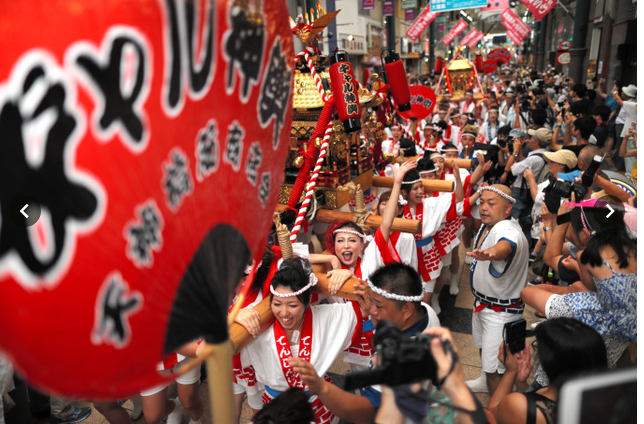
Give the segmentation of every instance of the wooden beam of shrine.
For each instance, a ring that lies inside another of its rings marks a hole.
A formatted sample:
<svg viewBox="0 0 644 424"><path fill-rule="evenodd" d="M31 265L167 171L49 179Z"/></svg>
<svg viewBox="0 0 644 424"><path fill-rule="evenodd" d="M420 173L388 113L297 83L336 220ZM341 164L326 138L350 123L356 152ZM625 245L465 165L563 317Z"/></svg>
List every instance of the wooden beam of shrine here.
<svg viewBox="0 0 644 424"><path fill-rule="evenodd" d="M230 335L233 345L233 355L237 354L238 352L252 342L253 338L241 324L233 323L229 330ZM270 297L266 297L252 309L260 312L260 333L266 330L273 323L274 317L270 307ZM350 299L357 299L353 285L358 283L359 281L355 279L349 279L334 296ZM314 292L327 295L332 295L327 291L328 283L325 273L314 273L318 278L318 283L313 288Z"/></svg>
<svg viewBox="0 0 644 424"><path fill-rule="evenodd" d="M423 179L422 181L426 192L450 192L454 191L454 182L447 180L431 180ZM387 187L391 188L393 185L393 177L388 177L374 176L372 182L373 186L380 187Z"/></svg>
<svg viewBox="0 0 644 424"><path fill-rule="evenodd" d="M314 221L326 223L331 223L336 220L346 220L353 221L355 215L353 213L326 209L318 209ZM405 232L415 234L419 233L421 228L421 223L419 220L415 220L399 218L394 218L394 221L392 225L392 231ZM366 225L371 228L376 229L382 224L382 216L371 215L366 221ZM280 213L284 211L287 207L287 205L281 204L277 204L276 211Z"/></svg>

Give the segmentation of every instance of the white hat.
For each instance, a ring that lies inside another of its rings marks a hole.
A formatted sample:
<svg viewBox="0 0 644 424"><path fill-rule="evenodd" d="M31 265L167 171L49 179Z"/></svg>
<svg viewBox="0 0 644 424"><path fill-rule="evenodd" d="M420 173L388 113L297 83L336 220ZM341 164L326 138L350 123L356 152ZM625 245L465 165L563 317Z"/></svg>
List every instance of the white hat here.
<svg viewBox="0 0 644 424"><path fill-rule="evenodd" d="M622 87L622 92L631 98L633 98L637 97L637 87L634 85L632 84L628 86L623 88Z"/></svg>

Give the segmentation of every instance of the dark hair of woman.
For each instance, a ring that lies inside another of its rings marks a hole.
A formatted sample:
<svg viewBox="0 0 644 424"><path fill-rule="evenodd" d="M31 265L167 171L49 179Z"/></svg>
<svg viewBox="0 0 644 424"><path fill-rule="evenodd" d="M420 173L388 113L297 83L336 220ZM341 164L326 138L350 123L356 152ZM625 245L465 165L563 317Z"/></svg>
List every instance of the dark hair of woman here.
<svg viewBox="0 0 644 424"><path fill-rule="evenodd" d="M271 264L276 255L268 245L265 246L261 261L261 264L257 270L252 284L250 290L261 291L264 285L264 283L269 273Z"/></svg>
<svg viewBox="0 0 644 424"><path fill-rule="evenodd" d="M335 220L325 233L324 242L324 246L326 250L332 254L335 254L335 244L336 234L334 234L335 230L343 228L365 234L364 230L358 225L352 221L344 220Z"/></svg>
<svg viewBox="0 0 644 424"><path fill-rule="evenodd" d="M315 421L315 415L307 394L301 388L291 387L266 404L262 409L255 414L251 420L253 424L307 424Z"/></svg>
<svg viewBox="0 0 644 424"><path fill-rule="evenodd" d="M401 191L403 191L409 194L413 185L411 182L420 179L420 175L417 169L411 169L405 174L403 178L403 182L401 186Z"/></svg>
<svg viewBox="0 0 644 424"><path fill-rule="evenodd" d="M279 270L274 274L271 284L274 289L280 286L287 287L293 292L300 290L309 283L309 277L312 272L310 263L305 259L297 257L293 257L284 260L280 266ZM311 290L307 290L297 296L298 300L308 307L311 296ZM271 292L271 303L273 299L273 295Z"/></svg>
<svg viewBox="0 0 644 424"><path fill-rule="evenodd" d="M597 331L588 325L576 319L567 317L559 317L547 320L538 325L535 330L535 334L537 342L537 356L552 386L558 389L569 376L582 372L607 369L607 355L604 341Z"/></svg>
<svg viewBox="0 0 644 424"><path fill-rule="evenodd" d="M582 264L589 264L593 267L597 267L603 264L601 253L602 246L610 246L615 252L617 256L617 261L620 268L624 268L628 267L629 261L629 255L632 253L636 255L636 243L629 234L625 224L623 211L615 209L615 225L607 226L601 225L595 218L593 208L587 208L576 207L571 210L570 220L573 230L578 233L587 229L594 234L588 242L579 259Z"/></svg>

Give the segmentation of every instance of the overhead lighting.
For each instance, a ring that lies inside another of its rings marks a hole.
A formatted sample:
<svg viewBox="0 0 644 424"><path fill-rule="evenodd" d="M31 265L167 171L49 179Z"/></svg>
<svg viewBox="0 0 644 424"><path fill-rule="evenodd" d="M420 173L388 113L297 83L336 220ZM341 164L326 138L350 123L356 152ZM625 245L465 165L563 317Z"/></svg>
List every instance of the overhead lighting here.
<svg viewBox="0 0 644 424"><path fill-rule="evenodd" d="M460 14L463 16L467 16L467 14L462 10L461 9Z"/></svg>
<svg viewBox="0 0 644 424"><path fill-rule="evenodd" d="M466 16L466 20L467 18L471 23L473 20L470 16Z"/></svg>

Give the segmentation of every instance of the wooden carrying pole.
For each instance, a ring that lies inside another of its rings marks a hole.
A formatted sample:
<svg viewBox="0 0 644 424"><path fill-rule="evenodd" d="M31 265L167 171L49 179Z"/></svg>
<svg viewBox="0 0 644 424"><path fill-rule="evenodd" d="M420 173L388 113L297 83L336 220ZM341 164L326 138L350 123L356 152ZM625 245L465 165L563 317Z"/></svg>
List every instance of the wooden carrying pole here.
<svg viewBox="0 0 644 424"><path fill-rule="evenodd" d="M251 342L253 338L241 324L233 323L229 329L230 337L232 341L232 346L233 355L237 353ZM266 297L252 309L260 313L260 333L266 330L273 322L274 318L270 306L270 297ZM348 280L334 296L350 299L358 299L354 293L354 289L353 285L358 283L359 281L355 279ZM320 294L333 295L327 290L328 284L325 273L314 273L318 278L318 283L313 287L313 291Z"/></svg>
<svg viewBox="0 0 644 424"><path fill-rule="evenodd" d="M316 222L331 223L336 220L346 220L353 221L355 216L353 213L334 210L322 209L318 209L315 218ZM399 218L395 218L392 227L392 231L404 232L409 233L416 234L420 232L421 224L420 220L415 220ZM382 223L382 216L370 215L365 222L369 228L377 229ZM276 211L282 213L287 207L287 205L281 204L277 204Z"/></svg>
<svg viewBox="0 0 644 424"><path fill-rule="evenodd" d="M454 182L446 180L429 180L423 179L422 181L424 186L425 192L454 192ZM380 187L389 187L389 188L393 186L393 177L388 177L374 176L372 182L373 186Z"/></svg>
<svg viewBox="0 0 644 424"><path fill-rule="evenodd" d="M213 346L213 353L206 359L207 374L213 378L209 378L209 391L212 419L213 423L234 424L234 414L233 410L234 400L231 383L232 379L232 366L233 346L229 339L224 342Z"/></svg>
<svg viewBox="0 0 644 424"><path fill-rule="evenodd" d="M446 168L451 168L452 166L451 162L454 161L459 168L466 169L471 169L474 165L474 161L471 159L458 158L456 159L445 159L445 163L444 163ZM410 156L408 157L404 157L404 161L417 161L419 156Z"/></svg>

